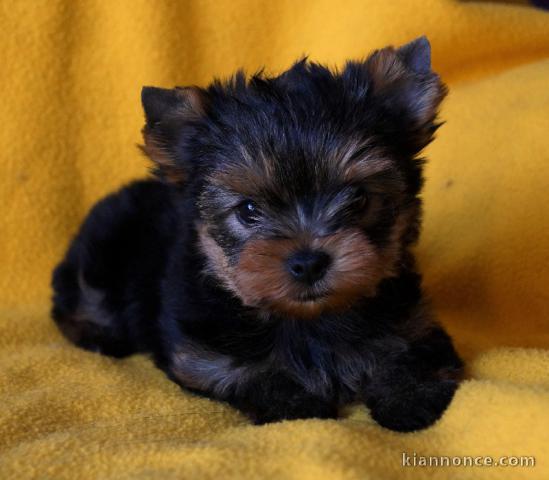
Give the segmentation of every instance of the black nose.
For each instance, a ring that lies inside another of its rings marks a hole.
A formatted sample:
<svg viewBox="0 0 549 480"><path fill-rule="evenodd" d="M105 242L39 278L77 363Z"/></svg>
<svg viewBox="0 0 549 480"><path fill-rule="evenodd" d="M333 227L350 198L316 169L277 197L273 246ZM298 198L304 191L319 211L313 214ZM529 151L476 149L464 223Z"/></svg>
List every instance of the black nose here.
<svg viewBox="0 0 549 480"><path fill-rule="evenodd" d="M287 261L287 267L290 273L293 277L297 281L311 285L321 279L325 274L331 262L331 258L327 253L320 251L313 251L307 250L298 252L289 257Z"/></svg>

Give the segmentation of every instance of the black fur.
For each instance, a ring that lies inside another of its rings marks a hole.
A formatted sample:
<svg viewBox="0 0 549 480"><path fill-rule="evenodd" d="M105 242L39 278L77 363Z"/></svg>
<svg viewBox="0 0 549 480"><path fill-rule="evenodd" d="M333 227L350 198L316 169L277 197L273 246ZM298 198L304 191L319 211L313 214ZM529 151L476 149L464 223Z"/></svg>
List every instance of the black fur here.
<svg viewBox="0 0 549 480"><path fill-rule="evenodd" d="M146 118L144 151L154 160L157 178L133 183L95 205L53 276L54 301L53 316L63 333L80 347L118 357L148 351L169 377L187 389L225 401L249 415L258 424L286 419L336 417L339 406L358 399L365 401L374 419L387 428L406 432L430 426L443 412L457 387L462 365L447 334L431 318L409 248L418 236L422 161L415 158L436 131L436 111L446 89L430 67L429 43L424 37L397 50L389 48L375 53L364 62L349 63L340 74L302 60L278 77L255 76L248 82L241 73L225 83L215 81L210 87L167 90L146 87L142 93ZM355 272L351 270L315 287L298 286L284 279L276 259L260 268L253 263L273 251L314 245L330 249L335 264L340 252L342 265L365 269L362 286L348 281ZM349 246L364 245L364 259ZM369 254L379 268L368 271ZM242 206L256 213L243 219Z"/></svg>

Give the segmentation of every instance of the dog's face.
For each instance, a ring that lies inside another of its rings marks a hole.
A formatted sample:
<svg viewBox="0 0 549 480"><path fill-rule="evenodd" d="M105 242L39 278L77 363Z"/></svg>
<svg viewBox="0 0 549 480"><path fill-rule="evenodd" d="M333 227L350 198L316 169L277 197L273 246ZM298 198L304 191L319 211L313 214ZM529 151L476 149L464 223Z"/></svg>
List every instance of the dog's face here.
<svg viewBox="0 0 549 480"><path fill-rule="evenodd" d="M437 75L431 71L429 42L423 37L399 49L388 48L373 53L365 62L348 63L340 74L302 60L278 77L255 76L248 80L240 73L226 83L215 82L206 89L194 87L170 90L144 88L143 102L147 119L144 149L156 164L158 176L177 185L185 197L195 200L199 246L207 260L206 270L249 306L294 317L314 317L324 311L349 308L361 297L373 296L381 279L394 275L405 247L417 237L420 208L421 162L415 158L435 133L437 107L447 91Z"/></svg>

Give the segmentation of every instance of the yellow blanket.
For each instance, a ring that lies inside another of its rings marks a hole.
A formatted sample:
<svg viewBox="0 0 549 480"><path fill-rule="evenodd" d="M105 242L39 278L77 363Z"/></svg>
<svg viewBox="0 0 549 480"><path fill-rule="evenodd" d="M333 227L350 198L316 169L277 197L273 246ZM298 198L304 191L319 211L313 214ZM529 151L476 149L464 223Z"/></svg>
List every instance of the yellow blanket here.
<svg viewBox="0 0 549 480"><path fill-rule="evenodd" d="M303 1L209 0L189 2L146 1L3 0L0 5L1 99L0 256L0 478L139 478L232 479L549 478L549 350L549 287L549 13L526 6L438 0L410 1ZM241 65L251 72L265 65L270 72L280 71L303 53L334 66L387 44L401 44L425 32L432 42L435 66L452 90L441 112L446 124L428 150L425 225L418 253L439 317L453 335L471 373L443 418L433 428L413 434L396 434L376 426L363 406L351 407L339 421L295 421L256 427L228 406L184 393L142 356L119 361L78 350L62 338L48 317L50 272L91 204L103 195L131 179L145 175L147 165L136 149L143 120L139 100L141 85L205 84L212 76L225 76ZM412 467L414 457L461 456L534 456L536 467ZM410 466L403 465L403 452L411 458Z"/></svg>

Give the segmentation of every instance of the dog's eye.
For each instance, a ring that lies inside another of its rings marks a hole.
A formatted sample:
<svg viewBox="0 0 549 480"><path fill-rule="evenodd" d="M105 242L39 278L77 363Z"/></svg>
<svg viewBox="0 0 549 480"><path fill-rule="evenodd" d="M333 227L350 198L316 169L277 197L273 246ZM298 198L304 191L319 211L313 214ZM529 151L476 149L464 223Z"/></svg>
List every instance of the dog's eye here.
<svg viewBox="0 0 549 480"><path fill-rule="evenodd" d="M368 193L364 187L357 187L354 193L353 200L353 207L357 210L363 210L367 208L369 201Z"/></svg>
<svg viewBox="0 0 549 480"><path fill-rule="evenodd" d="M237 208L237 215L241 223L245 225L252 225L259 220L259 210L257 206L254 202L250 200L246 200L240 204Z"/></svg>

